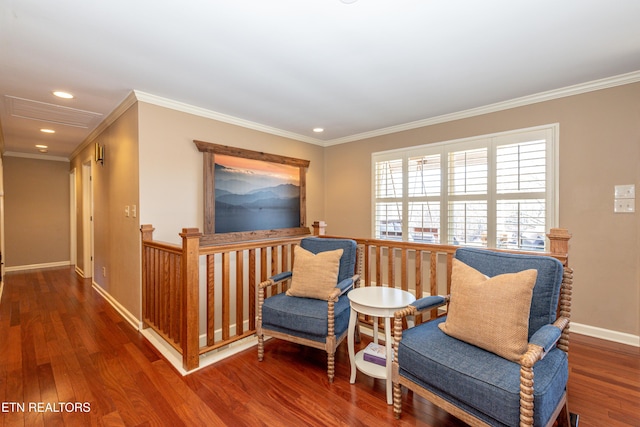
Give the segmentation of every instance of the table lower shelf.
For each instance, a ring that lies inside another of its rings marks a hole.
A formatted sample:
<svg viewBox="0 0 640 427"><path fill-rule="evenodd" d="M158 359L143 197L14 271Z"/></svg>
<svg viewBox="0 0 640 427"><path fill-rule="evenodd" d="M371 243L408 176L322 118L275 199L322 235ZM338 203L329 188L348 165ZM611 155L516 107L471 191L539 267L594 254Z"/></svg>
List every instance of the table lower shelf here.
<svg viewBox="0 0 640 427"><path fill-rule="evenodd" d="M383 366L364 360L364 350L358 351L355 356L355 362L357 369L365 374L374 378L383 379L387 379L387 370L386 366Z"/></svg>

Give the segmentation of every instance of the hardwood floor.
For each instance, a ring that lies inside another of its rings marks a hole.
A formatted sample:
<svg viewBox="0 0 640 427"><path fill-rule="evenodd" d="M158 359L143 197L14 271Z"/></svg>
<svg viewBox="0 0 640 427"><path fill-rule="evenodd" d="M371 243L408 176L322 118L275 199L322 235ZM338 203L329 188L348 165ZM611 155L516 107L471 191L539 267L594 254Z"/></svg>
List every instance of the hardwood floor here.
<svg viewBox="0 0 640 427"><path fill-rule="evenodd" d="M384 383L358 374L356 384L349 384L349 367L345 343L340 346L336 359L336 380L329 386L326 375L326 354L322 351L274 340L266 342L264 362L257 362L256 349L251 349L185 377L180 376L162 357L91 288L90 281L79 279L71 268L8 273L5 277L5 287L0 306L0 426L119 426L207 426L211 425L250 426L367 426L371 425L424 426L460 426L464 424L415 395L405 392L402 419L394 420L392 407L385 404ZM571 343L569 397L571 411L580 413L580 426L640 426L640 355L637 348L574 335Z"/></svg>

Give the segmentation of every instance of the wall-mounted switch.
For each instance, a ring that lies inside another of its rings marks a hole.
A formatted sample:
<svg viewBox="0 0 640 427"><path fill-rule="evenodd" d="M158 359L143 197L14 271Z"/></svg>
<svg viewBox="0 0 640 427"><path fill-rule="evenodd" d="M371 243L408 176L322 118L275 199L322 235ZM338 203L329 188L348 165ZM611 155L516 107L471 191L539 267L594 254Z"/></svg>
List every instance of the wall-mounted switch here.
<svg viewBox="0 0 640 427"><path fill-rule="evenodd" d="M136 218L137 216L137 209L136 205L132 205L131 210L131 214L133 218Z"/></svg>
<svg viewBox="0 0 640 427"><path fill-rule="evenodd" d="M616 185L614 188L614 213L635 213L635 187L634 183L629 185Z"/></svg>
<svg viewBox="0 0 640 427"><path fill-rule="evenodd" d="M130 216L130 209L128 205L126 207L125 205L124 213L125 211L125 216L128 217Z"/></svg>
<svg viewBox="0 0 640 427"><path fill-rule="evenodd" d="M632 199L615 199L614 210L615 213L634 213L635 211L635 199L631 198Z"/></svg>
<svg viewBox="0 0 640 427"><path fill-rule="evenodd" d="M615 193L614 197L617 199L624 199L635 198L635 186L636 185L633 184L629 185L616 185L615 188Z"/></svg>

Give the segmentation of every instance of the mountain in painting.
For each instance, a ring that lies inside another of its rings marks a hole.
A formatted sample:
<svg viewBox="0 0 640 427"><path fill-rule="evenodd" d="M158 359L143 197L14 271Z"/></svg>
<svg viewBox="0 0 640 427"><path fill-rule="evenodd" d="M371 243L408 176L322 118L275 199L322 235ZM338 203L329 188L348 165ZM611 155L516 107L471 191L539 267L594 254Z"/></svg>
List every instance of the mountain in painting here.
<svg viewBox="0 0 640 427"><path fill-rule="evenodd" d="M300 187L279 177L231 168L215 164L215 225L217 233L258 230L296 227L300 225Z"/></svg>

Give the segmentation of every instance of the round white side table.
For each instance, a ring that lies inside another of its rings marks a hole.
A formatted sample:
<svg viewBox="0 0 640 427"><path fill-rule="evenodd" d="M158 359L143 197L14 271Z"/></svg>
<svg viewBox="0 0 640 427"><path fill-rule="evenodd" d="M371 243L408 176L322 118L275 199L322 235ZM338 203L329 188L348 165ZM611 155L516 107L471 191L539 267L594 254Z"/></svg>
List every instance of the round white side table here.
<svg viewBox="0 0 640 427"><path fill-rule="evenodd" d="M350 383L355 383L357 369L374 378L386 380L387 404L392 405L392 384L391 380L392 362L391 319L396 311L405 307L415 301L415 297L411 293L393 288L372 286L353 289L348 294L351 310L348 331L348 348L351 366L351 372ZM386 366L378 365L364 360L364 349L355 354L354 343L354 334L356 323L358 319L358 313L374 317L373 326L373 342L378 343L378 317L384 318L386 361Z"/></svg>

